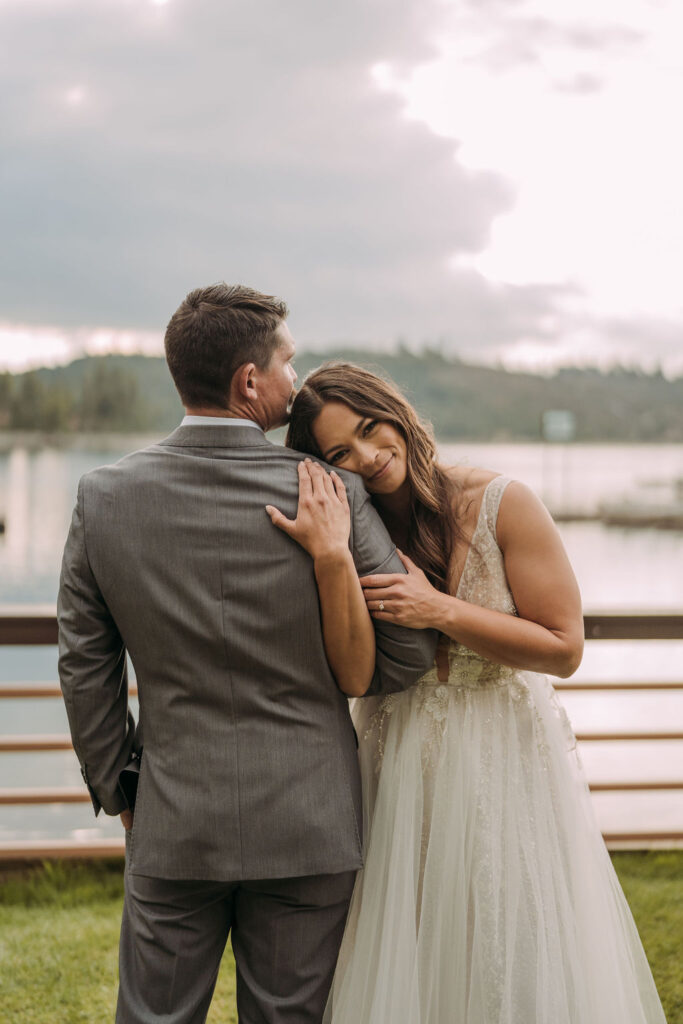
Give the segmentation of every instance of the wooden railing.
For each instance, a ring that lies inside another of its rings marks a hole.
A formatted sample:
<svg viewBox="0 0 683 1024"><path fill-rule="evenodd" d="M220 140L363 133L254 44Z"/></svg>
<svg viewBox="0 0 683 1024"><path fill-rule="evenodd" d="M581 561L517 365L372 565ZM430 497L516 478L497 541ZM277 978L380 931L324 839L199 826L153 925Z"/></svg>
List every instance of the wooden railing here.
<svg viewBox="0 0 683 1024"><path fill-rule="evenodd" d="M53 606L17 606L0 609L0 646L7 645L23 645L32 646L56 645L58 637L56 613Z"/></svg>
<svg viewBox="0 0 683 1024"><path fill-rule="evenodd" d="M584 614L585 639L620 639L643 640L683 639L683 613L656 612L644 613L603 612ZM0 608L0 645L53 645L57 643L57 624L54 607L50 606L21 606L12 608Z"/></svg>
<svg viewBox="0 0 683 1024"><path fill-rule="evenodd" d="M584 615L585 636L588 640L627 639L683 639L683 614L601 613ZM89 857L119 855L124 851L123 838L82 841L21 841L0 843L0 861L56 857ZM57 625L54 607L4 609L0 615L0 645L53 645L57 643ZM84 787L0 788L0 805L90 803L90 796ZM554 688L562 692L683 691L683 682L617 682L597 683L569 680L557 680ZM0 735L0 753L21 752L60 751L72 749L70 736L60 735ZM576 735L578 742L609 741L683 740L683 727L660 730L579 731ZM683 778L648 782L617 780L590 784L591 792L683 791ZM683 843L683 830L617 833L604 833L608 845L628 844L645 846L654 843ZM0 699L53 699L61 697L61 690L53 682L25 684L11 683L0 684ZM136 687L130 687L130 696L137 696Z"/></svg>

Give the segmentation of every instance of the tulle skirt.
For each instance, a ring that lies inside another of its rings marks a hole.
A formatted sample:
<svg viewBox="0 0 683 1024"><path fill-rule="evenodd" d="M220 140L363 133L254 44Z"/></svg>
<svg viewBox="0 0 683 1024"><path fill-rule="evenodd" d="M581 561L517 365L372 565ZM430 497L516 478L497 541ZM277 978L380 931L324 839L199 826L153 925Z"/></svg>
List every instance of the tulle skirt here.
<svg viewBox="0 0 683 1024"><path fill-rule="evenodd" d="M446 683L437 681L434 669L417 686L401 694L357 701L353 710L363 777L366 848L365 866L357 881L324 1024L656 1024L666 1022L637 931L598 828L568 722L546 677L496 667L492 678L479 680L471 664L455 664Z"/></svg>

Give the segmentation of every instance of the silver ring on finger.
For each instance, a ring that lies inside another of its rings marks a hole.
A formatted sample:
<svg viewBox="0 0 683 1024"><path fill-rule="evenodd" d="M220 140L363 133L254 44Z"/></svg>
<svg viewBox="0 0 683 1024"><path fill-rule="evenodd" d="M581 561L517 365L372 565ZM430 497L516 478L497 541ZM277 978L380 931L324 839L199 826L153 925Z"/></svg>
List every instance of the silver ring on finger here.
<svg viewBox="0 0 683 1024"><path fill-rule="evenodd" d="M381 599L379 602L378 609L381 612L383 612L385 608L384 603Z"/></svg>

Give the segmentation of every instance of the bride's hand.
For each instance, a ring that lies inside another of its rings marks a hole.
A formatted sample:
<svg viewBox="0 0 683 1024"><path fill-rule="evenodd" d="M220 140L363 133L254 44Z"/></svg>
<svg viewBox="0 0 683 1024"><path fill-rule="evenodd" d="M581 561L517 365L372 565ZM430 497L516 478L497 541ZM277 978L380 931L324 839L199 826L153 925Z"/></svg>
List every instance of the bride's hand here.
<svg viewBox="0 0 683 1024"><path fill-rule="evenodd" d="M273 524L299 543L315 560L349 556L348 544L350 532L350 511L345 487L340 477L333 470L329 475L318 463L306 459L298 463L299 485L299 499L296 520L291 520L271 505L265 506Z"/></svg>
<svg viewBox="0 0 683 1024"><path fill-rule="evenodd" d="M422 570L409 558L397 549L397 553L407 570L407 575L397 574L380 574L363 577L360 579L367 605L373 619L379 619L415 629L435 627L445 595L435 589L431 584Z"/></svg>

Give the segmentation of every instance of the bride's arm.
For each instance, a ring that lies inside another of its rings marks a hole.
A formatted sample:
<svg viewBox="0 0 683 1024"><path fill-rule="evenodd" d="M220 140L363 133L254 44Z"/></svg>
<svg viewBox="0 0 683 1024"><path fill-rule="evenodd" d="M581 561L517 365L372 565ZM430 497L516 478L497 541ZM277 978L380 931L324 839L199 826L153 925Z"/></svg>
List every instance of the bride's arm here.
<svg viewBox="0 0 683 1024"><path fill-rule="evenodd" d="M380 585L381 577L362 580L372 617L386 618L404 625L434 627L489 660L512 667L551 673L563 677L571 675L580 664L583 648L583 621L579 590L558 532L548 512L533 492L519 482L513 482L508 485L501 501L497 527L497 538L504 557L506 575L519 616L513 616L483 608L435 590L420 570L410 563L408 577L384 577L394 581L388 588ZM377 610L380 599L386 605L383 613Z"/></svg>
<svg viewBox="0 0 683 1024"><path fill-rule="evenodd" d="M328 475L319 464L306 459L298 465L300 493L296 520L290 520L269 505L267 509L273 523L298 542L312 557L320 601L324 646L329 665L340 689L349 696L356 697L364 695L372 679L375 665L375 634L349 547L350 513L345 486L336 473Z"/></svg>
<svg viewBox="0 0 683 1024"><path fill-rule="evenodd" d="M345 552L314 559L314 568L320 601L325 651L328 662L340 689L351 698L365 695L372 679L375 663L375 635L371 619L367 609L351 553L347 546Z"/></svg>

